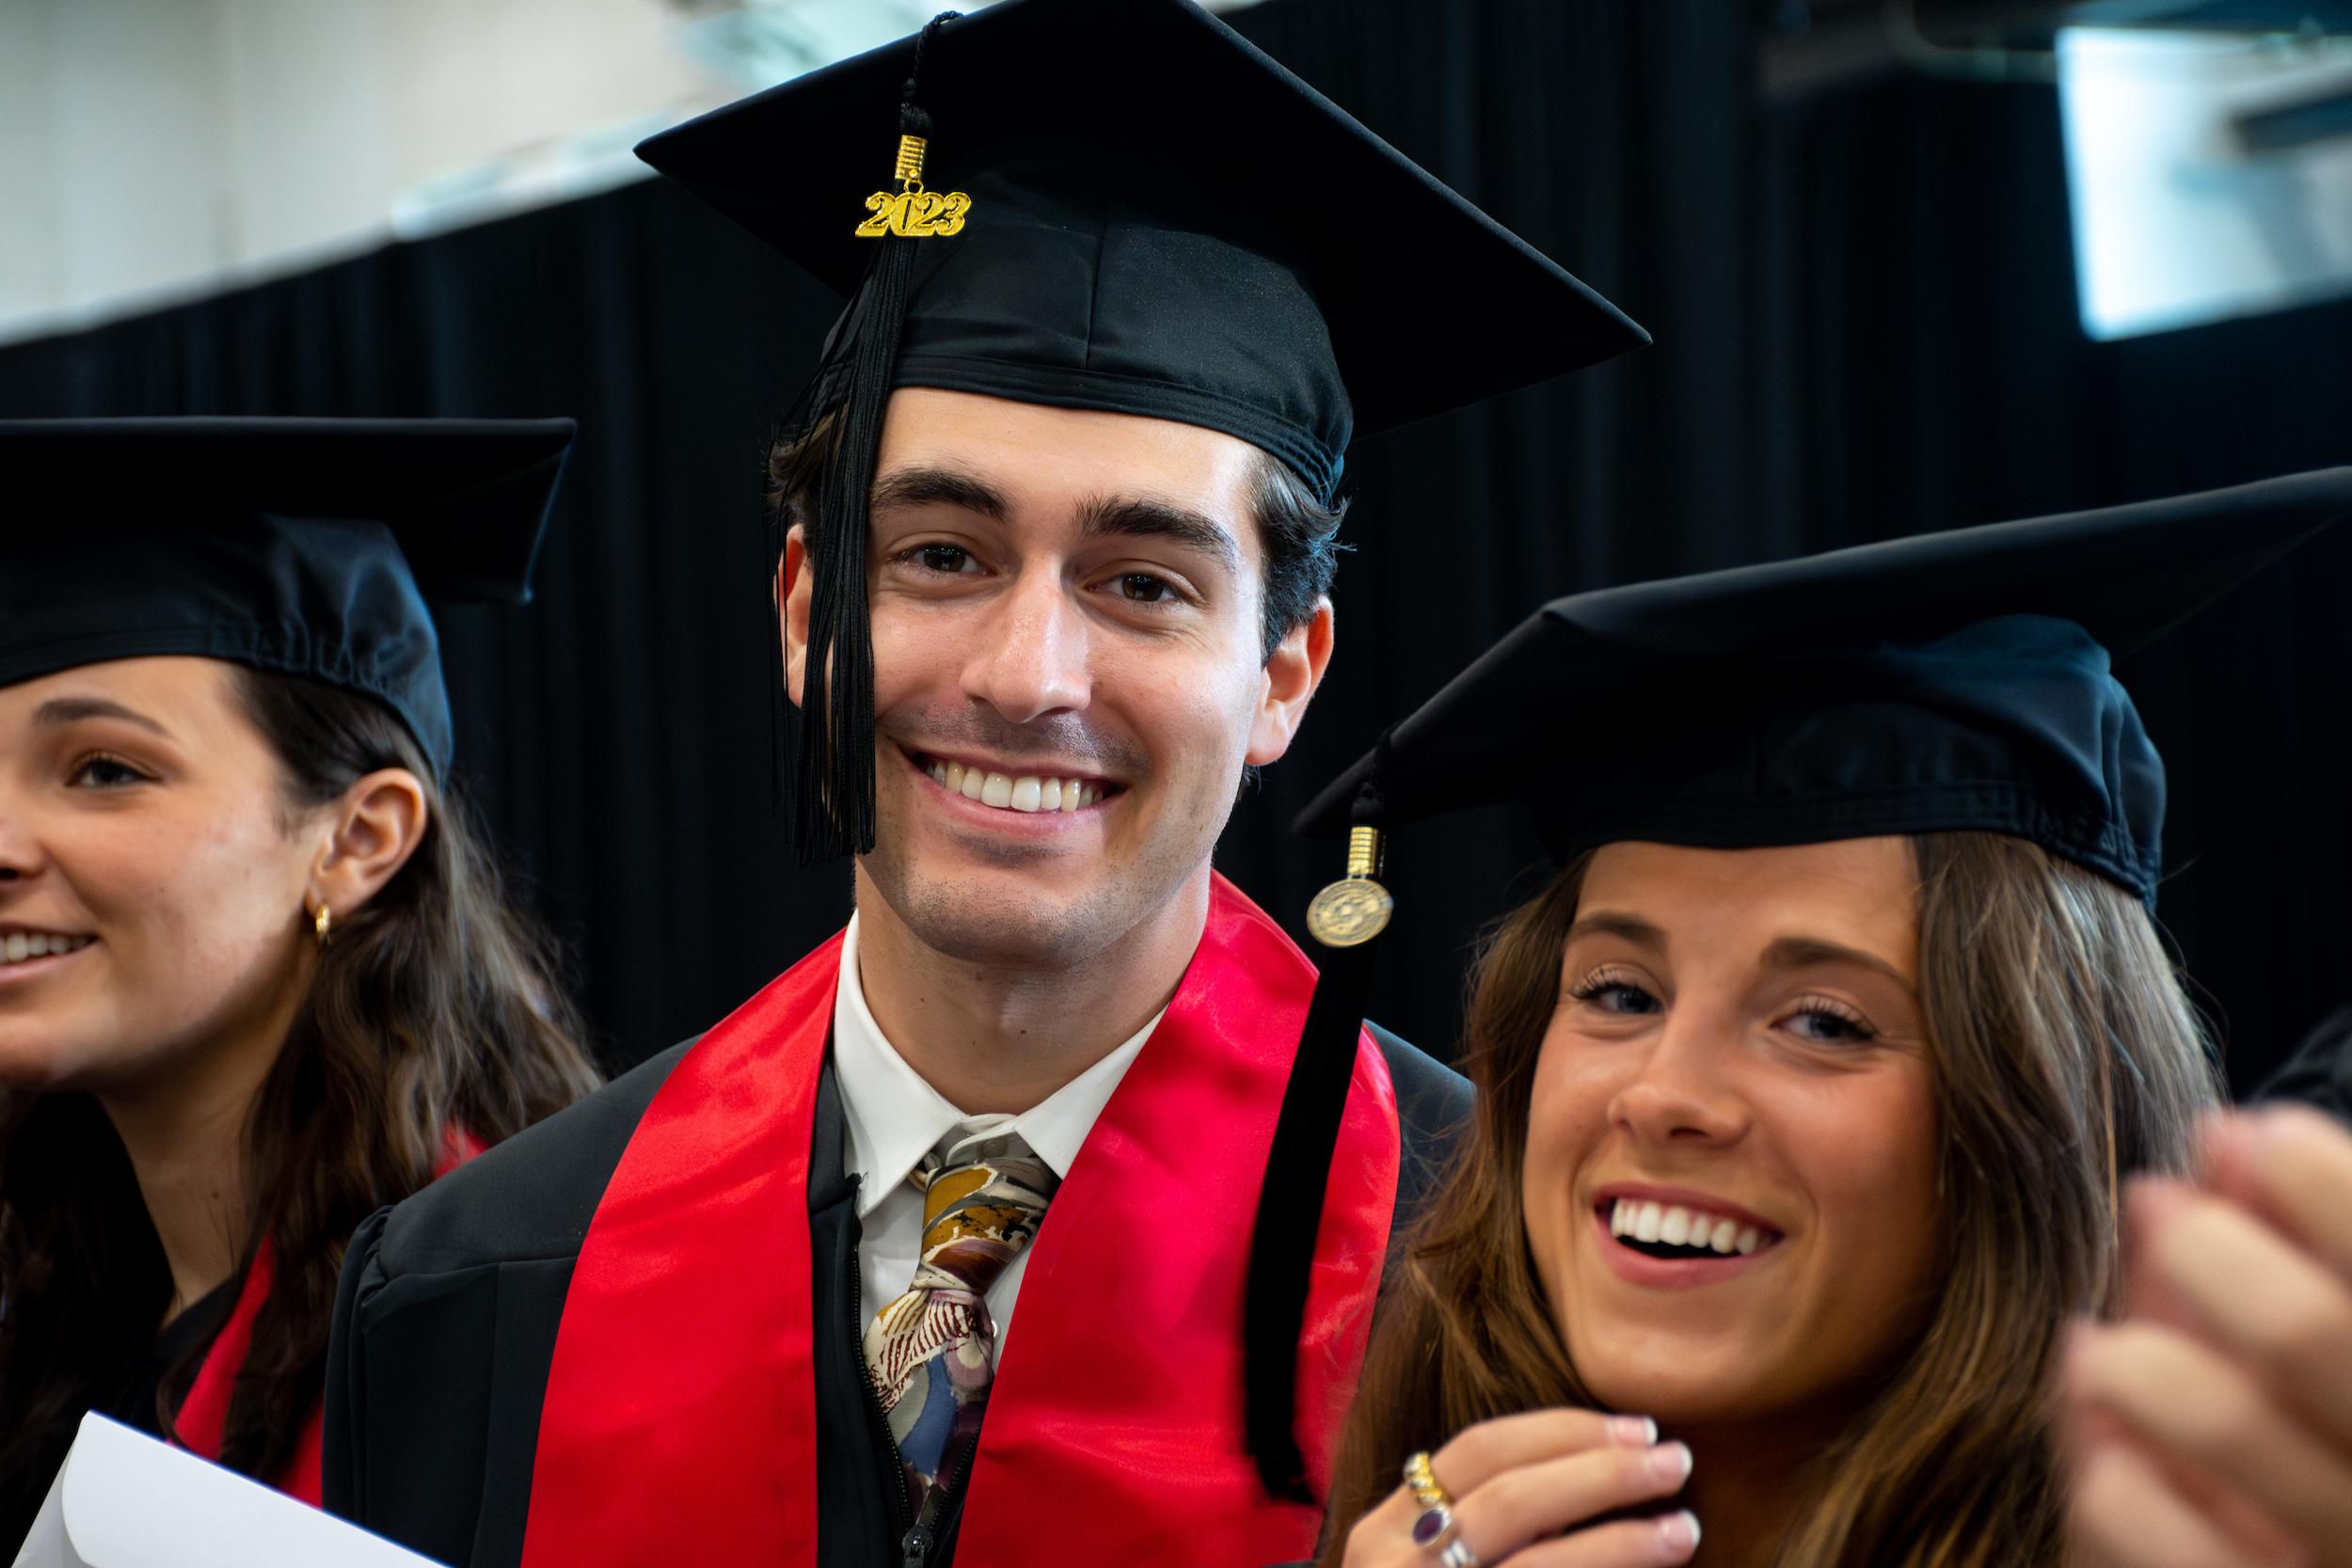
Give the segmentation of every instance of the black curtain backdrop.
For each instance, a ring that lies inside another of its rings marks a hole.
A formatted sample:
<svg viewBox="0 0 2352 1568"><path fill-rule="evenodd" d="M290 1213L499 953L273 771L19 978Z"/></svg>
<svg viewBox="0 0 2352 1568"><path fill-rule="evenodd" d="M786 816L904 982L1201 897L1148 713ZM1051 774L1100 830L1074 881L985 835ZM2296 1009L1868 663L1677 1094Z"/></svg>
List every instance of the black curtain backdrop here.
<svg viewBox="0 0 2352 1568"><path fill-rule="evenodd" d="M1365 443L1353 455L1335 669L1295 751L1240 807L1219 850L1222 868L1291 925L1339 857L1289 837L1285 823L1316 785L1541 599L1577 589L2039 512L2099 505L2352 460L2352 305L2337 304L2101 346L2078 329L2056 96L2048 87L1889 80L1787 107L1757 105L1748 8L1697 0L1277 0L1234 18L1244 32L1630 310L1659 341L1622 362ZM798 872L771 803L765 661L773 657L755 500L764 439L803 380L837 303L792 268L667 186L647 182L91 331L0 349L0 414L577 415L583 434L528 612L453 611L445 623L464 784L513 857L524 893L566 939L608 1060L625 1065L710 1023L835 927L847 913L847 871ZM2313 550L2127 671L2173 773L2164 920L2226 1032L2241 1086L2352 990L2346 693L2352 687L2351 539ZM1538 884L1532 832L1498 813L1417 831L1391 857L1400 913L1375 1014L1440 1053L1451 1048L1465 950L1481 923ZM1625 710L1596 690L1583 716L1597 740L1675 716ZM1266 179L1312 182L1269 148ZM1380 214L1333 214L1378 245ZM73 527L72 518L7 515L1 526ZM172 475L138 476L168 508Z"/></svg>

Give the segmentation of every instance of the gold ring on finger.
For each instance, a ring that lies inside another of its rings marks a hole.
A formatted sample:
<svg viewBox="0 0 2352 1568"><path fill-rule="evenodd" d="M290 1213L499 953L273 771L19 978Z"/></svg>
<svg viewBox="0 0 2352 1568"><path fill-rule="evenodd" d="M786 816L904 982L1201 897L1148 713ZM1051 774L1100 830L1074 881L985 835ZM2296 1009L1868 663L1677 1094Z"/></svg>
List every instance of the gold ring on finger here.
<svg viewBox="0 0 2352 1568"><path fill-rule="evenodd" d="M1410 1538L1414 1545L1425 1550L1448 1539L1453 1529L1452 1497L1435 1477L1429 1453L1422 1449L1408 1456L1403 1467L1405 1483L1422 1509L1410 1525Z"/></svg>
<svg viewBox="0 0 2352 1568"><path fill-rule="evenodd" d="M1418 1450L1407 1457L1403 1465L1404 1481L1420 1506L1424 1509L1451 1505L1454 1500L1435 1476L1430 1454L1427 1450Z"/></svg>

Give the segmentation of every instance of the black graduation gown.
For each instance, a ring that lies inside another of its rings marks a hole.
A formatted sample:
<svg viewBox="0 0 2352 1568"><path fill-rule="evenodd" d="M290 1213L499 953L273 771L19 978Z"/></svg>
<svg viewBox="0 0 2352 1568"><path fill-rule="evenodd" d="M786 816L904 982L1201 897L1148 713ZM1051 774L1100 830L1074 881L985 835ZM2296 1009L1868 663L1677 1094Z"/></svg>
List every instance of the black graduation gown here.
<svg viewBox="0 0 2352 1568"><path fill-rule="evenodd" d="M512 1568L522 1557L541 1408L572 1268L612 1171L653 1097L692 1040L651 1059L580 1104L511 1139L395 1208L374 1214L356 1234L340 1284L330 1347L325 1442L326 1500L328 1509L454 1568ZM823 1568L871 1568L902 1561L902 1508L890 1482L896 1463L866 1386L854 1181L841 1174L846 1129L829 1065L820 1079L808 1181L816 1342L820 1563ZM1472 1102L1468 1082L1393 1035L1371 1025L1395 1088L1402 1151L1392 1235L1417 1214ZM944 1564L952 1555L956 1521L949 1519L928 1560Z"/></svg>
<svg viewBox="0 0 2352 1568"><path fill-rule="evenodd" d="M235 1302L237 1281L234 1277L222 1283L170 1321L123 1371L120 1393L99 1407L103 1415L156 1438L165 1436L161 1414L161 1392L166 1379L185 1361L190 1359L217 1334ZM172 1396L175 1408L185 1389L175 1389Z"/></svg>

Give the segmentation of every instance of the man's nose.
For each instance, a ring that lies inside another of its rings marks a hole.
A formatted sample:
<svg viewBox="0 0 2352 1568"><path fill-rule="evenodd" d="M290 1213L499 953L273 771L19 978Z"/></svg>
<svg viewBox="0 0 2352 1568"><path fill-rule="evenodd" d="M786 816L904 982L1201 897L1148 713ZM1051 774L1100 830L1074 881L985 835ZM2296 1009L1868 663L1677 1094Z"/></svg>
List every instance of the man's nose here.
<svg viewBox="0 0 2352 1568"><path fill-rule="evenodd" d="M1089 700L1089 633L1083 616L1056 573L1041 569L1025 573L990 609L980 641L964 667L964 694L988 705L1009 722L1029 722L1057 712L1084 709Z"/></svg>

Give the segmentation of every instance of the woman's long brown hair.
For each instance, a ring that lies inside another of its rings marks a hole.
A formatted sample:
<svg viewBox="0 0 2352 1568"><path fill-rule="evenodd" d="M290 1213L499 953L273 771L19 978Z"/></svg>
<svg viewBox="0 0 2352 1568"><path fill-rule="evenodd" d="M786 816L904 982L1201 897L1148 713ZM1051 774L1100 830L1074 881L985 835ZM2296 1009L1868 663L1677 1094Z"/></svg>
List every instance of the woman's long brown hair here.
<svg viewBox="0 0 2352 1568"><path fill-rule="evenodd" d="M2135 1170L2185 1168L2197 1114L2219 1101L2217 1066L2151 920L2126 891L2021 840L1978 832L1915 837L1922 996L1936 1085L1944 1273L1930 1319L1853 1426L1804 1466L1791 1525L1772 1560L1787 1568L2051 1568L2061 1560L2061 1517L2044 1391L2058 1340L2069 1315L2112 1307L2119 1266L2119 1180ZM1465 1030L1466 1067L1479 1089L1479 1109L1441 1193L1402 1254L1336 1465L1326 1562L1338 1563L1353 1523L1396 1485L1403 1460L1483 1418L1551 1405L1591 1404L1546 1307L1528 1247L1519 1195L1534 1063L1560 991L1562 956L1587 862L1578 861L1496 928L1476 969Z"/></svg>
<svg viewBox="0 0 2352 1568"><path fill-rule="evenodd" d="M230 1467L266 1480L285 1468L321 1389L335 1286L348 1238L367 1214L426 1185L458 1136L493 1144L583 1095L598 1082L549 942L506 902L495 862L467 814L439 791L414 738L382 704L321 683L237 668L235 694L278 757L288 827L379 768L406 768L426 788L430 824L411 859L365 908L340 921L317 958L307 999L259 1096L248 1125L249 1208L240 1281L262 1237L272 1244L274 1281L232 1393L220 1458ZM13 1541L28 1526L85 1407L116 1396L124 1371L143 1355L169 1303L173 1284L119 1137L88 1094L0 1094L0 1540ZM195 1373L193 1358L165 1380L165 1420Z"/></svg>

